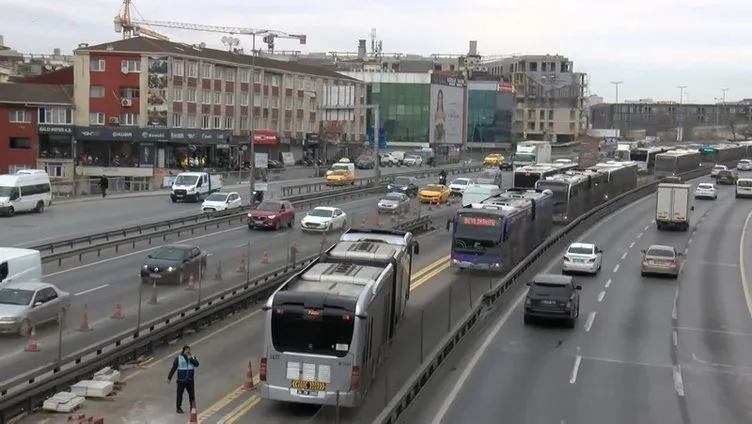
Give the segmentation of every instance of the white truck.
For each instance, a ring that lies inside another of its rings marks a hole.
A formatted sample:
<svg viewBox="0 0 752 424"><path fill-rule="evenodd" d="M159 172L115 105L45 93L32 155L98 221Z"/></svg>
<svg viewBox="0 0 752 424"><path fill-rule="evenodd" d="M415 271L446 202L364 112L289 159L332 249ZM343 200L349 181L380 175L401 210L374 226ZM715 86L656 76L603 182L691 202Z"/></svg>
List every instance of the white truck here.
<svg viewBox="0 0 752 424"><path fill-rule="evenodd" d="M172 202L183 201L187 201L198 202L205 198L209 195L222 189L222 177L218 174L212 174L205 172L184 172L177 175L171 187L170 196Z"/></svg>
<svg viewBox="0 0 752 424"><path fill-rule="evenodd" d="M691 184L667 183L662 183L657 186L656 201L656 212L655 219L658 230L671 229L677 229L686 232L689 228L691 220L691 211L695 209L691 203L693 197L691 193Z"/></svg>
<svg viewBox="0 0 752 424"><path fill-rule="evenodd" d="M551 162L552 154L552 148L550 142L544 141L521 141L517 145L513 160L514 168L539 163L547 163Z"/></svg>

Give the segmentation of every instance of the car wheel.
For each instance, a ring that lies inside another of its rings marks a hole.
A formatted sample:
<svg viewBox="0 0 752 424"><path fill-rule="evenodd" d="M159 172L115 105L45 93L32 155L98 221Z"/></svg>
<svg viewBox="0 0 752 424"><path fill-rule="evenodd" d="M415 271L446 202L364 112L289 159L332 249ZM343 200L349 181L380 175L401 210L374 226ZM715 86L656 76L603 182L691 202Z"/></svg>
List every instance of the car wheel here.
<svg viewBox="0 0 752 424"><path fill-rule="evenodd" d="M524 314L523 317L523 321L525 325L530 325L531 323L531 318L526 314Z"/></svg>
<svg viewBox="0 0 752 424"><path fill-rule="evenodd" d="M9 217L13 217L15 214L15 210L13 206L9 206L11 207L8 207L7 214Z"/></svg>
<svg viewBox="0 0 752 424"><path fill-rule="evenodd" d="M347 226L347 220L343 220L341 227L342 230L346 230Z"/></svg>
<svg viewBox="0 0 752 424"><path fill-rule="evenodd" d="M37 213L42 213L44 210L44 202L40 201L39 201L36 206L34 210Z"/></svg>
<svg viewBox="0 0 752 424"><path fill-rule="evenodd" d="M294 215L288 222L287 224L288 228L292 228L293 226L293 222L295 218Z"/></svg>
<svg viewBox="0 0 752 424"><path fill-rule="evenodd" d="M643 271L641 271L641 276L643 277L647 276L647 273Z"/></svg>
<svg viewBox="0 0 752 424"><path fill-rule="evenodd" d="M571 329L575 328L576 324L576 319L574 318L569 318L566 323L566 327Z"/></svg>
<svg viewBox="0 0 752 424"><path fill-rule="evenodd" d="M274 230L277 231L280 229L280 222L281 221L277 220L274 225Z"/></svg>
<svg viewBox="0 0 752 424"><path fill-rule="evenodd" d="M20 324L18 330L18 334L23 337L28 336L31 330L31 325L29 320L28 319L24 319Z"/></svg>
<svg viewBox="0 0 752 424"><path fill-rule="evenodd" d="M672 277L672 279L678 279L679 275L678 272L676 275L675 273Z"/></svg>

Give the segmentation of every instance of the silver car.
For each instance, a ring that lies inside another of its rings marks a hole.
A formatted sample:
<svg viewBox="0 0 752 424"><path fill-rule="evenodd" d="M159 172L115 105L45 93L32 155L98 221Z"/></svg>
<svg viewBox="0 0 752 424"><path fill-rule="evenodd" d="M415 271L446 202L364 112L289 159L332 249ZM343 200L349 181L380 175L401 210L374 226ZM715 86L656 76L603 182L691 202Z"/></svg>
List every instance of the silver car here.
<svg viewBox="0 0 752 424"><path fill-rule="evenodd" d="M661 275L670 276L675 279L678 278L681 268L681 257L684 255L671 246L661 245L652 245L646 250L641 250L642 255L641 268L641 276L652 275Z"/></svg>
<svg viewBox="0 0 752 424"><path fill-rule="evenodd" d="M410 208L410 200L408 196L402 193L392 192L387 194L378 201L378 213L400 214L409 212Z"/></svg>
<svg viewBox="0 0 752 424"><path fill-rule="evenodd" d="M28 335L33 327L46 323L56 321L70 309L72 297L69 293L62 291L52 284L39 282L18 282L8 284L0 288L0 333L16 333L22 336Z"/></svg>

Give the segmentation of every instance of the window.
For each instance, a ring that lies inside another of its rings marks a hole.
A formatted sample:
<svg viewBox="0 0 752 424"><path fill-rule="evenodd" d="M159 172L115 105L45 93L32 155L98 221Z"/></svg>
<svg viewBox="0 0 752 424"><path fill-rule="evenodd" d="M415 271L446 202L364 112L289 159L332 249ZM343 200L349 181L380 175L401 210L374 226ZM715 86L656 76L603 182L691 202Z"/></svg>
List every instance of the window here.
<svg viewBox="0 0 752 424"><path fill-rule="evenodd" d="M138 115L134 113L121 113L119 117L119 124L122 126L138 126Z"/></svg>
<svg viewBox="0 0 752 424"><path fill-rule="evenodd" d="M174 76L183 76L184 74L184 60L174 59L172 63L172 71Z"/></svg>
<svg viewBox="0 0 752 424"><path fill-rule="evenodd" d="M183 87L181 86L175 86L173 89L173 101L182 101L183 99Z"/></svg>
<svg viewBox="0 0 752 424"><path fill-rule="evenodd" d="M249 93L245 92L242 92L240 95L240 105L243 106L248 106L249 102Z"/></svg>
<svg viewBox="0 0 752 424"><path fill-rule="evenodd" d="M262 101L262 100L260 95L257 95L253 96L253 106L256 107L261 107Z"/></svg>
<svg viewBox="0 0 752 424"><path fill-rule="evenodd" d="M11 110L9 113L9 123L31 123L31 115L28 111L24 110Z"/></svg>
<svg viewBox="0 0 752 424"><path fill-rule="evenodd" d="M535 130L535 123L533 122L528 122L528 130Z"/></svg>
<svg viewBox="0 0 752 424"><path fill-rule="evenodd" d="M9 140L9 149L24 149L26 150L31 149L31 142L29 138L15 137L11 137Z"/></svg>
<svg viewBox="0 0 752 424"><path fill-rule="evenodd" d="M225 117L224 124L224 129L230 130L234 129L234 119L235 118L227 116L229 117Z"/></svg>
<svg viewBox="0 0 752 424"><path fill-rule="evenodd" d="M218 66L216 66L214 70L214 78L219 80L223 79L223 75L226 69Z"/></svg>
<svg viewBox="0 0 752 424"><path fill-rule="evenodd" d="M67 176L65 172L65 168L62 163L45 163L44 166L45 170L50 177L64 178Z"/></svg>
<svg viewBox="0 0 752 424"><path fill-rule="evenodd" d="M202 115L201 118L201 129L211 129L211 125L210 116L206 115Z"/></svg>
<svg viewBox="0 0 752 424"><path fill-rule="evenodd" d="M93 112L95 113L90 113L89 122L90 125L104 125L105 121L105 114L100 112Z"/></svg>
<svg viewBox="0 0 752 424"><path fill-rule="evenodd" d="M296 130L299 132L303 131L303 120L297 120L296 125Z"/></svg>
<svg viewBox="0 0 752 424"><path fill-rule="evenodd" d="M548 119L550 120L554 120L554 110L549 110L548 113Z"/></svg>
<svg viewBox="0 0 752 424"><path fill-rule="evenodd" d="M293 98L291 97L286 97L285 100L285 109L290 110L293 108Z"/></svg>
<svg viewBox="0 0 752 424"><path fill-rule="evenodd" d="M213 116L212 123L212 128L215 129L222 129L222 120L220 116Z"/></svg>
<svg viewBox="0 0 752 424"><path fill-rule="evenodd" d="M186 93L185 100L188 102L196 102L196 88L192 87L187 87L186 89Z"/></svg>
<svg viewBox="0 0 752 424"><path fill-rule="evenodd" d="M279 129L279 125L278 120L272 120L271 123L271 129L277 130Z"/></svg>
<svg viewBox="0 0 752 424"><path fill-rule="evenodd" d="M187 77L193 78L197 78L198 76L198 62L188 61L185 64Z"/></svg>
<svg viewBox="0 0 752 424"><path fill-rule="evenodd" d="M100 72L105 71L105 60L100 58L91 58L90 61L90 70L96 72Z"/></svg>
<svg viewBox="0 0 752 424"><path fill-rule="evenodd" d="M119 94L121 98L138 99L140 96L140 91L138 87L120 87L119 90Z"/></svg>
<svg viewBox="0 0 752 424"><path fill-rule="evenodd" d="M197 116L195 115L187 115L185 128L197 128Z"/></svg>
<svg viewBox="0 0 752 424"><path fill-rule="evenodd" d="M251 128L261 128L263 127L262 123L262 119L258 116L255 116L253 119L253 127Z"/></svg>
<svg viewBox="0 0 752 424"><path fill-rule="evenodd" d="M225 104L230 106L234 105L234 93L230 92L226 92L228 93L225 93Z"/></svg>
<svg viewBox="0 0 752 424"><path fill-rule="evenodd" d="M292 124L291 119L284 119L284 130L287 131L291 131L292 127Z"/></svg>
<svg viewBox="0 0 752 424"><path fill-rule="evenodd" d="M280 99L278 96L275 96L271 97L271 107L275 108L279 108L280 103Z"/></svg>
<svg viewBox="0 0 752 424"><path fill-rule="evenodd" d="M103 143L96 141L79 140L77 146L77 155L82 165L89 166L137 167L140 164L139 157L142 150L138 143L128 142L115 142Z"/></svg>
<svg viewBox="0 0 752 424"><path fill-rule="evenodd" d="M201 77L205 79L210 79L213 77L214 73L214 67L212 64L208 63L202 63L201 66Z"/></svg>
<svg viewBox="0 0 752 424"><path fill-rule="evenodd" d="M261 81L261 71L255 71L254 74L254 83L260 83Z"/></svg>
<svg viewBox="0 0 752 424"><path fill-rule="evenodd" d="M211 100L212 92L207 90L202 90L201 92L201 96L202 104L211 104Z"/></svg>
<svg viewBox="0 0 752 424"><path fill-rule="evenodd" d="M125 73L139 73L140 71L140 61L138 60L122 60L121 63L121 71Z"/></svg>
<svg viewBox="0 0 752 424"><path fill-rule="evenodd" d="M540 120L544 120L545 118L545 112L544 110L540 110L539 113L539 118Z"/></svg>
<svg viewBox="0 0 752 424"><path fill-rule="evenodd" d="M213 104L221 105L221 92L217 91L214 91L213 94Z"/></svg>
<svg viewBox="0 0 752 424"><path fill-rule="evenodd" d="M182 115L178 113L174 113L173 116L172 126L175 128L181 128L182 126Z"/></svg>
<svg viewBox="0 0 752 424"><path fill-rule="evenodd" d="M250 78L250 71L247 69L242 69L240 70L239 71L239 82L249 82Z"/></svg>
<svg viewBox="0 0 752 424"><path fill-rule="evenodd" d="M90 98L103 98L105 95L105 88L102 86L90 86Z"/></svg>
<svg viewBox="0 0 752 424"><path fill-rule="evenodd" d="M235 68L226 68L225 70L225 74L224 76L226 81L230 81L231 82L235 81Z"/></svg>
<svg viewBox="0 0 752 424"><path fill-rule="evenodd" d="M240 120L240 129L242 130L246 130L250 129L249 126L249 118L247 117L241 117Z"/></svg>

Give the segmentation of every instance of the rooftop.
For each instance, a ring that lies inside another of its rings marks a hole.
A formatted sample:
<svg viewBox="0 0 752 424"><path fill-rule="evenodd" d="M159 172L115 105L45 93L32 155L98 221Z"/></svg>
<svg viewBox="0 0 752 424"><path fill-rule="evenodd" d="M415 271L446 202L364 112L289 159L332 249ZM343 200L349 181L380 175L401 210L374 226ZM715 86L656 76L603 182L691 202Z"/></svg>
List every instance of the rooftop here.
<svg viewBox="0 0 752 424"><path fill-rule="evenodd" d="M31 104L73 105L73 85L67 85L37 84L21 83L0 83L0 103Z"/></svg>
<svg viewBox="0 0 752 424"><path fill-rule="evenodd" d="M169 41L152 39L143 37L135 37L128 39L120 40L77 49L76 52L110 52L133 53L155 53L159 54L188 56L196 58L237 65L250 66L253 56L245 54ZM255 56L255 66L287 72L306 74L327 78L332 78L354 82L359 80L341 74L333 70L318 66L306 64L276 60L261 56Z"/></svg>

